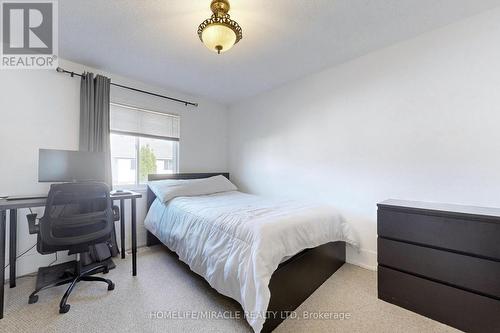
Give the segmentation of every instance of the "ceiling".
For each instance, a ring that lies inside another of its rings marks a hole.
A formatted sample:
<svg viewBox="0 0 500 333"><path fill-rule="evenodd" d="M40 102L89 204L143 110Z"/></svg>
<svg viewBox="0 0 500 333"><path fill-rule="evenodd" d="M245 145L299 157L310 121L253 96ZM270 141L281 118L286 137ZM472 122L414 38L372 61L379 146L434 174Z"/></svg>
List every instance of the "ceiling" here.
<svg viewBox="0 0 500 333"><path fill-rule="evenodd" d="M210 15L210 0L61 0L59 4L59 54L63 58L158 86L208 98L224 104L232 104L306 75L343 62L380 48L500 5L500 0L273 0L232 0L230 14L243 28L243 39L227 53L218 55L205 48L198 38L196 31L198 24Z"/></svg>

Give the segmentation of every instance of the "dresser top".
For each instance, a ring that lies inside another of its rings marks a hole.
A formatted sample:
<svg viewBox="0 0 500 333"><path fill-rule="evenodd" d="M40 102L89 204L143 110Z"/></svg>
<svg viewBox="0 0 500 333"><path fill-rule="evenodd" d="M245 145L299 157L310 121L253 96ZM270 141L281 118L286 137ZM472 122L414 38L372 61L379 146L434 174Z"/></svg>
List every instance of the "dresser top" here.
<svg viewBox="0 0 500 333"><path fill-rule="evenodd" d="M401 208L415 211L430 212L442 212L457 215L479 216L492 217L500 219L500 208L479 207L453 204L435 203L416 201L412 201L392 199L388 199L378 204L377 207L396 208Z"/></svg>

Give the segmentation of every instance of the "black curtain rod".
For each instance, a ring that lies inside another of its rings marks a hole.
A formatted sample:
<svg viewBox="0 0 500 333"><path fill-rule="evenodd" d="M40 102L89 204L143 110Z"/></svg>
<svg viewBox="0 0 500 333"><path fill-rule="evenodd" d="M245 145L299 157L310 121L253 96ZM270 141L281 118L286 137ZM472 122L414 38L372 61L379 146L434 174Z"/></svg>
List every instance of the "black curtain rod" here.
<svg viewBox="0 0 500 333"><path fill-rule="evenodd" d="M191 102L171 97L154 93L147 91L127 86L111 82L111 85L130 90L162 98L170 100L176 102L181 103L186 105L184 106L192 105L190 106L198 107L198 103ZM72 77L76 76L81 77L82 77L82 75L74 72L68 71L60 67L57 67L56 71L60 73L64 73L68 74Z"/></svg>

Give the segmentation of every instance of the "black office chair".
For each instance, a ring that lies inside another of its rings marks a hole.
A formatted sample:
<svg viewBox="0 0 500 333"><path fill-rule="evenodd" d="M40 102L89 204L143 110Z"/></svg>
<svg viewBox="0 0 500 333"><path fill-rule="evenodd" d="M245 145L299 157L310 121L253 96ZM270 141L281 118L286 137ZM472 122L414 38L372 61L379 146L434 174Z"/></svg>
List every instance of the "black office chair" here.
<svg viewBox="0 0 500 333"><path fill-rule="evenodd" d="M39 268L36 290L29 297L29 304L38 302L38 292L44 289L69 283L70 285L61 299L59 313L69 312L70 306L67 301L70 294L78 281L100 281L108 284L108 290L114 290L114 285L111 280L90 275L100 272L109 273L108 261L83 267L80 260L80 254L88 252L90 246L108 241L113 231L114 221L119 219L118 207L113 207L108 186L103 183L87 182L89 183L69 183L52 185L49 192L44 215L36 225L36 216L31 215L28 219L31 234L38 234L37 251L42 254L50 254L60 251L68 250L70 255L77 254L77 260L59 265L59 271L55 266ZM61 266L64 271L61 275ZM54 272L59 276L54 277Z"/></svg>

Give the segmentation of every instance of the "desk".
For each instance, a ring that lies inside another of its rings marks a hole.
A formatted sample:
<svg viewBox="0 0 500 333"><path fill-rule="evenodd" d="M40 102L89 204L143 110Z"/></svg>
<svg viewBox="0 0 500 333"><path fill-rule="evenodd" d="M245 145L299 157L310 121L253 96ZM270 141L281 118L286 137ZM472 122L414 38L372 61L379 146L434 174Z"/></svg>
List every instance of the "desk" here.
<svg viewBox="0 0 500 333"><path fill-rule="evenodd" d="M16 286L16 268L17 246L17 210L24 208L44 207L46 203L46 199L12 200L1 199L0 202L0 319L3 319L4 301L5 265L6 220L7 211L10 215L9 225L10 227L9 238L9 251L10 287L13 288ZM131 200L131 229L132 251L132 275L136 277L137 271L136 259L137 255L137 242L136 219L136 199L143 197L140 193L131 192L123 195L111 195L112 201L120 201L120 223L121 257L125 259L125 200Z"/></svg>

